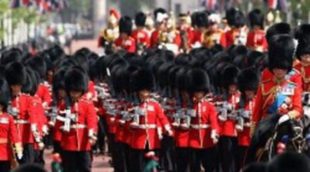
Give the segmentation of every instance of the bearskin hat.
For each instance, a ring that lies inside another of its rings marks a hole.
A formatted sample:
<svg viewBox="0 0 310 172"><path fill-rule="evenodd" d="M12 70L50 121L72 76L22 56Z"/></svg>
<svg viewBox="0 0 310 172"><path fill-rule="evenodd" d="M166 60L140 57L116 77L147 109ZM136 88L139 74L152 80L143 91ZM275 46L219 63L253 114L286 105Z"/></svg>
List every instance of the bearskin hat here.
<svg viewBox="0 0 310 172"><path fill-rule="evenodd" d="M4 109L5 111L8 105L8 103L10 99L10 91L7 81L5 80L6 79L1 77L0 80L0 103L3 107L4 105Z"/></svg>
<svg viewBox="0 0 310 172"><path fill-rule="evenodd" d="M129 35L131 35L132 29L133 26L131 18L128 16L123 16L125 17L121 17L121 19L119 21L119 32L121 33L125 33Z"/></svg>
<svg viewBox="0 0 310 172"><path fill-rule="evenodd" d="M52 86L54 95L57 95L58 90L62 89L65 90L65 75L67 70L65 69L67 68L61 68L59 69L55 72L55 73L53 77L53 82Z"/></svg>
<svg viewBox="0 0 310 172"><path fill-rule="evenodd" d="M26 81L26 70L22 63L17 62L13 62L9 64L8 64L5 69L5 73L6 79L9 85L24 85Z"/></svg>
<svg viewBox="0 0 310 172"><path fill-rule="evenodd" d="M210 84L209 77L206 71L202 69L198 68L194 68L190 70L188 74L189 74L190 82L190 87L189 91L193 93L194 92L202 91L206 93L210 91Z"/></svg>
<svg viewBox="0 0 310 172"><path fill-rule="evenodd" d="M22 54L21 50L16 48L13 48L3 52L1 56L0 63L1 61L1 65L5 65L4 66L12 62L21 62L22 60Z"/></svg>
<svg viewBox="0 0 310 172"><path fill-rule="evenodd" d="M140 68L142 69L138 69L132 73L131 84L133 88L134 89L132 90L137 92L145 89L146 90L153 90L154 86L154 79L153 75L150 70L144 69L146 68Z"/></svg>
<svg viewBox="0 0 310 172"><path fill-rule="evenodd" d="M258 87L259 81L258 71L253 68L248 68L241 71L238 77L238 87L241 92L243 92L247 90L251 90L256 91Z"/></svg>
<svg viewBox="0 0 310 172"><path fill-rule="evenodd" d="M40 80L44 80L46 77L47 68L46 63L43 57L41 56L36 56L36 57L28 59L25 64L29 66L38 73L40 77Z"/></svg>
<svg viewBox="0 0 310 172"><path fill-rule="evenodd" d="M269 40L273 37L272 36L279 34L290 34L291 32L291 28L289 24L284 22L280 23L275 24L268 28L268 29L266 33L266 39L269 44Z"/></svg>
<svg viewBox="0 0 310 172"><path fill-rule="evenodd" d="M284 153L279 155L274 158L268 165L268 172L280 172L278 171L285 172L293 172L291 171L298 172L309 172L310 170L310 161L308 157L306 155L294 152L286 152Z"/></svg>
<svg viewBox="0 0 310 172"><path fill-rule="evenodd" d="M244 14L239 10L232 8L234 9L229 10L226 15L227 21L230 26L237 27L237 28L241 27L245 25L246 21Z"/></svg>
<svg viewBox="0 0 310 172"><path fill-rule="evenodd" d="M197 27L206 27L208 24L208 15L204 12L198 12L196 15L196 23Z"/></svg>
<svg viewBox="0 0 310 172"><path fill-rule="evenodd" d="M300 59L301 56L306 54L310 54L310 24L304 24L300 26L299 26L296 32L295 33L295 37L298 41L298 44L296 52L296 57Z"/></svg>
<svg viewBox="0 0 310 172"><path fill-rule="evenodd" d="M234 65L230 64L228 65L226 65L220 74L221 80L221 85L225 88L226 88L230 85L235 84L237 85L238 81L238 76L240 72L240 69Z"/></svg>
<svg viewBox="0 0 310 172"><path fill-rule="evenodd" d="M294 54L295 56L296 44L293 38L289 35L285 34L280 34L282 35L276 35L271 38L269 44L268 59L269 57L269 66L268 66L271 71L275 68L286 69L288 70L288 72L292 69Z"/></svg>
<svg viewBox="0 0 310 172"><path fill-rule="evenodd" d="M175 78L175 84L177 89L181 91L188 91L190 87L188 82L184 82L186 81L189 81L189 77L188 73L189 69L186 67L181 67L183 68L179 68L181 69L177 71Z"/></svg>
<svg viewBox="0 0 310 172"><path fill-rule="evenodd" d="M35 94L37 90L40 79L40 77L38 73L31 68L30 67L26 67L26 81L24 85L22 87L22 92L25 93L32 95L32 96L35 95Z"/></svg>
<svg viewBox="0 0 310 172"><path fill-rule="evenodd" d="M252 28L255 26L259 26L259 27L263 28L264 24L264 14L260 11L262 10L256 9L252 10L248 15L249 21Z"/></svg>
<svg viewBox="0 0 310 172"><path fill-rule="evenodd" d="M86 74L86 73L81 67L75 66L68 70L65 74L65 88L66 92L75 91L80 91L83 93L87 92L88 88L88 77Z"/></svg>
<svg viewBox="0 0 310 172"><path fill-rule="evenodd" d="M135 22L136 26L140 26L143 27L145 26L146 18L147 18L146 14L142 12L138 12L135 17Z"/></svg>

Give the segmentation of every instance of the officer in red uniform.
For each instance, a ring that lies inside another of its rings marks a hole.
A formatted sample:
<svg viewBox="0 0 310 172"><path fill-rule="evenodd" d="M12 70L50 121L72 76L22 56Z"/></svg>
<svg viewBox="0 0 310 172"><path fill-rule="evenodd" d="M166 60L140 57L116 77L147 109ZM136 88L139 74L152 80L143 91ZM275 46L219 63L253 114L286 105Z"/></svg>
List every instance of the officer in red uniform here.
<svg viewBox="0 0 310 172"><path fill-rule="evenodd" d="M230 16L226 16L228 24L229 24L231 28L222 35L221 40L220 42L223 47L227 48L231 46L232 45L246 45L248 30L245 24L246 20L244 14L240 11L236 9L232 9L225 15L229 15Z"/></svg>
<svg viewBox="0 0 310 172"><path fill-rule="evenodd" d="M310 25L308 24L304 24L300 26L299 27L295 35L298 41L298 44L296 52L296 56L300 62L296 65L293 67L298 71L299 71L302 77L302 88L304 92L309 92L310 90Z"/></svg>
<svg viewBox="0 0 310 172"><path fill-rule="evenodd" d="M287 23L278 23L273 25L267 30L266 37L267 42L269 42L269 41L273 36L281 34L290 34L291 30L290 25ZM291 69L293 70L290 70L286 77L291 81L295 83L299 88L302 88L302 78L300 73L301 72L295 69ZM262 71L261 78L261 82L267 81L268 80L273 77L273 73L267 68L266 68ZM295 63L296 59L294 62Z"/></svg>
<svg viewBox="0 0 310 172"><path fill-rule="evenodd" d="M150 151L155 151L160 149L160 140L163 136L162 137L163 132L168 132L169 137L173 135L169 122L165 115L163 110L159 103L150 97L150 92L153 87L153 76L151 72L145 69L140 69L132 73L132 85L134 89L138 94L140 103L135 109L134 115L135 115L133 122L130 125L133 131L132 139L130 145L132 149L131 152L131 158L136 160L131 162L133 168L129 170L132 171L142 172L144 169L146 161L144 154Z"/></svg>
<svg viewBox="0 0 310 172"><path fill-rule="evenodd" d="M17 129L18 137L20 137L24 149L23 153L23 157L20 161L20 163L34 163L34 151L33 146L35 139L42 144L41 140L38 135L38 127L37 129L38 120L35 115L37 114L35 106L37 105L33 102L33 98L28 93L24 93L21 91L25 90L25 92L29 91L29 88L31 88L33 83L26 69L21 63L17 62L12 62L6 66L5 75L11 90L10 89L11 97L11 103L8 109L9 113L13 115L14 119Z"/></svg>
<svg viewBox="0 0 310 172"><path fill-rule="evenodd" d="M238 77L238 88L241 92L240 101L238 104L237 108L237 112L238 114L236 127L238 134L238 152L237 150L238 155L237 156L236 171L240 171L244 166L244 162L247 150L250 144L251 139L250 132L252 114L254 107L255 100L255 96L258 86L259 82L259 78L257 69L252 68L248 68L241 71L240 75Z"/></svg>
<svg viewBox="0 0 310 172"><path fill-rule="evenodd" d="M248 154L248 162L256 160L256 152L259 148L257 145L261 138L261 134L266 134L263 132L270 132L274 127L277 123L281 124L291 119L299 119L302 115L301 90L297 85L286 78L287 73L292 69L293 63L293 59L296 47L296 45L292 37L288 35L276 35L269 39L268 53L269 61L269 70L273 72L273 77L268 80L262 82L258 89L253 114L251 133L254 133L251 144Z"/></svg>
<svg viewBox="0 0 310 172"><path fill-rule="evenodd" d="M224 31L220 28L219 24L220 25L221 18L219 14L213 13L208 16L208 28L206 32L204 33L203 37L204 43L203 41L204 47L211 48L215 46L215 45L219 45L220 43L221 38L224 33Z"/></svg>
<svg viewBox="0 0 310 172"><path fill-rule="evenodd" d="M135 40L137 45L137 50L140 55L144 50L150 46L150 38L146 30L145 31L145 26L146 18L147 16L142 12L138 12L135 17L135 21L136 29L132 32L132 36Z"/></svg>
<svg viewBox="0 0 310 172"><path fill-rule="evenodd" d="M21 141L17 132L16 126L15 126L13 117L9 114L7 113L7 109L10 97L9 96L9 91L10 91L7 83L5 79L1 78L0 81L0 131L1 129L0 136L0 171L3 172L9 172L15 166L11 166L12 162L17 161L16 157L12 156L13 154L14 156L16 151L17 155L17 156L20 160L23 154L23 153ZM13 149L13 148L15 148L15 153Z"/></svg>
<svg viewBox="0 0 310 172"><path fill-rule="evenodd" d="M62 134L61 147L63 151L63 164L64 172L80 171L91 172L91 157L90 155L91 145L95 144L96 140L97 126L97 122L98 124L95 108L93 102L88 100L83 97L83 94L87 93L88 83L88 78L83 69L79 67L73 67L67 71L65 75L65 87L69 100L66 106L64 122L63 126L61 126Z"/></svg>
<svg viewBox="0 0 310 172"><path fill-rule="evenodd" d="M217 144L220 130L218 122L216 109L214 105L205 99L206 95L210 90L210 85L209 78L206 72L202 69L197 69L193 68L189 73L191 86L190 89L194 103L193 108L194 111L190 114L191 118L189 136L189 146L192 152L191 167L190 171L197 172L201 171L201 164L206 171L214 171L217 165L216 160L216 152L215 145Z"/></svg>
<svg viewBox="0 0 310 172"><path fill-rule="evenodd" d="M179 17L178 30L179 30L181 39L181 43L180 48L183 53L185 53L189 52L191 48L191 44L194 34L194 30L191 26L190 16L187 14L182 13L178 15L180 16Z"/></svg>
<svg viewBox="0 0 310 172"><path fill-rule="evenodd" d="M119 26L120 36L116 39L114 43L117 51L120 50L124 50L129 53L135 53L136 51L136 42L134 38L132 36L131 38L132 30L132 22L130 17L126 16L125 16L121 18L119 22Z"/></svg>
<svg viewBox="0 0 310 172"><path fill-rule="evenodd" d="M220 158L221 164L223 171L227 171L234 170L235 162L235 155L234 151L236 150L237 146L237 140L236 119L237 117L236 112L236 108L240 100L240 93L237 87L237 77L240 71L236 66L230 64L226 66L221 74L221 78L222 86L225 91L222 97L222 106L218 109L219 113L218 118L219 118L221 131L220 132L219 146L220 152Z"/></svg>
<svg viewBox="0 0 310 172"><path fill-rule="evenodd" d="M266 52L267 50L267 41L265 37L264 24L263 26L264 20L264 16L262 12L258 9L255 9L251 11L248 16L250 23L251 29L248 34L247 39L246 46L253 50L259 51L262 52Z"/></svg>

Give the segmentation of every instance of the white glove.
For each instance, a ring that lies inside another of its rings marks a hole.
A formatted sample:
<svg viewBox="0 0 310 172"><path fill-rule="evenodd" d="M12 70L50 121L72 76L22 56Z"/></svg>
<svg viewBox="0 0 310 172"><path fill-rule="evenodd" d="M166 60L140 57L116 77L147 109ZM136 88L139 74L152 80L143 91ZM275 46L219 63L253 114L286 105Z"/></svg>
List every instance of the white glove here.
<svg viewBox="0 0 310 172"><path fill-rule="evenodd" d="M218 134L216 130L212 130L211 133L211 138L214 144L217 144L218 142L219 135Z"/></svg>
<svg viewBox="0 0 310 172"><path fill-rule="evenodd" d="M278 124L281 124L289 120L290 120L290 119L289 115L285 114L287 115L282 115L278 121Z"/></svg>
<svg viewBox="0 0 310 172"><path fill-rule="evenodd" d="M48 135L49 131L49 129L47 125L43 125L42 130L44 134L44 135Z"/></svg>

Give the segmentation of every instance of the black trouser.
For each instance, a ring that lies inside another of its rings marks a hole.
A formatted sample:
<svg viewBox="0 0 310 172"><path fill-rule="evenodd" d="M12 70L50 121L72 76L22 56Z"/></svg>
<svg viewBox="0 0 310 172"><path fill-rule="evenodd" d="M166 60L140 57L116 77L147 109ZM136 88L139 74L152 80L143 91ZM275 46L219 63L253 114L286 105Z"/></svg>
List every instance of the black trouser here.
<svg viewBox="0 0 310 172"><path fill-rule="evenodd" d="M96 149L99 149L100 151L100 153L104 153L105 151L105 140L106 134L105 127L103 126L107 125L105 123L105 119L102 117L100 117L98 124L98 139L96 145Z"/></svg>
<svg viewBox="0 0 310 172"><path fill-rule="evenodd" d="M238 146L238 150L237 148L238 152L237 155L238 155L237 159L236 168L236 172L238 172L243 168L245 163L245 159L248 148L247 146Z"/></svg>
<svg viewBox="0 0 310 172"><path fill-rule="evenodd" d="M164 137L161 141L160 157L161 163L160 161L160 165L165 171L169 172L174 171L176 170L175 145L174 140L173 138L168 136L164 136Z"/></svg>
<svg viewBox="0 0 310 172"><path fill-rule="evenodd" d="M191 170L189 171L194 172L200 172L201 170L201 165L202 165L206 172L213 172L216 168L217 163L216 161L217 157L216 148L214 147L215 148L199 149L190 149L191 153L190 168Z"/></svg>
<svg viewBox="0 0 310 172"><path fill-rule="evenodd" d="M43 168L45 163L44 158L44 150L34 150L34 162L42 166Z"/></svg>
<svg viewBox="0 0 310 172"><path fill-rule="evenodd" d="M131 161L132 159L130 166L130 172L143 172L144 170L144 168L147 162L147 159L145 157L145 153L148 151L137 149L131 149L130 156Z"/></svg>
<svg viewBox="0 0 310 172"><path fill-rule="evenodd" d="M190 159L191 154L189 153L191 153L189 148L178 148L177 146L176 151L176 158L177 172L189 172L189 164L191 157Z"/></svg>
<svg viewBox="0 0 310 172"><path fill-rule="evenodd" d="M63 166L64 172L91 172L91 161L90 152L88 151L63 151Z"/></svg>
<svg viewBox="0 0 310 172"><path fill-rule="evenodd" d="M235 162L237 151L237 139L238 138L234 137L221 136L219 140L219 144L220 158L221 165L223 172L234 172L236 167Z"/></svg>
<svg viewBox="0 0 310 172"><path fill-rule="evenodd" d="M21 160L19 160L19 164L34 163L35 158L35 154L33 146L33 144L24 144L23 147L23 156Z"/></svg>
<svg viewBox="0 0 310 172"><path fill-rule="evenodd" d="M126 155L126 150L125 150L126 148L124 143L119 142L115 142L114 149L115 147L115 155L113 160L113 164L114 170L116 172L127 172Z"/></svg>
<svg viewBox="0 0 310 172"><path fill-rule="evenodd" d="M10 172L11 166L11 162L9 161L0 161L0 172Z"/></svg>

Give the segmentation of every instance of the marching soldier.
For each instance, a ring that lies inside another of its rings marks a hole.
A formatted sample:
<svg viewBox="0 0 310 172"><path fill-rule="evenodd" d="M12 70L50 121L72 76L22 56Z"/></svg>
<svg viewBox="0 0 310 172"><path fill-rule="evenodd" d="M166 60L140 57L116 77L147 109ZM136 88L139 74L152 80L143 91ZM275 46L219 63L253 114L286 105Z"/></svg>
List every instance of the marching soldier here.
<svg viewBox="0 0 310 172"><path fill-rule="evenodd" d="M194 48L198 48L202 46L203 42L203 35L207 28L208 22L207 14L204 12L198 12L193 14L193 18L195 22L194 21L195 26L194 31L194 35L191 44L193 49Z"/></svg>
<svg viewBox="0 0 310 172"><path fill-rule="evenodd" d="M232 9L225 15L229 15L230 16L226 16L227 20L228 23L231 28L226 32L222 35L221 40L220 42L223 47L227 48L231 46L232 45L246 45L248 30L245 24L246 20L244 14L240 11L236 9Z"/></svg>
<svg viewBox="0 0 310 172"><path fill-rule="evenodd" d="M181 44L180 47L181 52L186 53L191 49L191 44L194 34L194 30L191 26L191 19L189 15L181 13L180 15L179 13L179 18L178 29L180 33Z"/></svg>
<svg viewBox="0 0 310 172"><path fill-rule="evenodd" d="M64 172L82 171L89 172L91 171L91 154L90 156L91 145L95 144L96 140L97 126L97 118L95 108L93 102L84 98L83 94L87 93L88 83L88 78L83 69L78 67L73 67L67 71L65 75L65 89L69 99L66 105L64 124L61 128L62 132L61 146L62 150Z"/></svg>
<svg viewBox="0 0 310 172"><path fill-rule="evenodd" d="M237 111L238 115L237 120L236 129L238 133L238 151L236 167L236 171L240 171L244 166L244 162L247 150L250 144L251 139L250 132L252 116L252 114L254 107L256 90L257 90L259 82L259 78L257 70L253 68L243 69L238 77L238 87L241 93L240 100L237 107Z"/></svg>
<svg viewBox="0 0 310 172"><path fill-rule="evenodd" d="M120 16L119 12L114 9L110 9L109 13L108 22L108 27L102 30L102 31L100 34L100 36L98 42L98 47L100 47L104 48L104 50L105 54L109 54L113 52L112 46L114 41L119 37L119 29L118 24L120 17Z"/></svg>
<svg viewBox="0 0 310 172"><path fill-rule="evenodd" d="M268 80L263 81L259 87L257 93L253 114L251 130L251 133L254 133L251 144L248 154L248 162L251 162L259 158L260 154L256 154L259 148L257 144L261 138L261 134L265 134L264 132L269 132L274 128L276 124L281 124L291 119L298 119L302 116L301 89L294 83L287 78L286 77L287 73L292 70L294 54L295 53L296 45L292 37L288 35L274 35L269 41L268 52L269 62L268 69L273 72L273 77ZM259 123L261 121L265 121L263 122Z"/></svg>
<svg viewBox="0 0 310 172"><path fill-rule="evenodd" d="M135 24L137 28L132 32L132 36L135 40L137 45L136 44L138 54L141 54L144 50L150 46L150 38L146 30L145 29L145 24L147 16L142 12L140 12L136 14L135 19Z"/></svg>
<svg viewBox="0 0 310 172"><path fill-rule="evenodd" d="M131 38L132 30L132 22L130 17L126 16L125 16L121 18L119 22L119 28L120 36L116 39L114 43L116 47L116 50L124 50L129 53L135 53L136 51L136 43L134 38L132 36Z"/></svg>
<svg viewBox="0 0 310 172"><path fill-rule="evenodd" d="M154 11L154 14L156 27L154 31L152 32L150 40L150 47L153 48L157 48L160 44L161 42L165 42L167 39L167 25L168 15L165 9L159 8Z"/></svg>
<svg viewBox="0 0 310 172"><path fill-rule="evenodd" d="M16 161L17 161L15 154L16 153L18 159L21 159L23 155L23 150L20 138L17 132L17 130L12 115L8 114L7 110L9 102L10 97L9 96L9 88L7 83L5 79L1 78L0 81L0 131L1 129L0 136L0 151L1 149L0 158L0 171L3 172L9 172L15 166L11 166L17 163Z"/></svg>
<svg viewBox="0 0 310 172"><path fill-rule="evenodd" d="M169 136L172 136L173 134L171 127L164 113L162 108L158 102L150 98L150 94L153 87L153 77L151 72L145 69L139 69L133 73L132 78L132 85L137 93L139 97L140 102L135 111L135 116L133 121L130 125L133 131L133 134L131 140L131 159L135 159L135 161L132 161L132 167L131 171L142 172L145 166L146 160L145 153L152 151L158 151L160 148L160 140L163 136L162 137L163 132L167 131Z"/></svg>
<svg viewBox="0 0 310 172"><path fill-rule="evenodd" d="M296 36L298 40L298 44L296 52L296 56L300 62L296 66L295 64L294 68L299 71L302 77L302 88L304 92L309 92L310 90L310 44L310 25L308 24L304 24L300 26L299 27L296 33Z"/></svg>
<svg viewBox="0 0 310 172"><path fill-rule="evenodd" d="M222 85L224 88L224 92L222 96L222 104L219 109L219 114L218 116L221 130L220 133L219 145L220 155L221 166L223 171L229 172L234 170L235 162L235 151L237 147L237 141L236 118L236 108L240 100L240 93L237 86L237 77L239 74L239 70L235 65L231 65L226 66L221 75Z"/></svg>
<svg viewBox="0 0 310 172"><path fill-rule="evenodd" d="M210 91L209 78L207 74L204 70L195 68L189 71L191 88L190 89L193 101L194 101L192 114L190 114L191 118L189 136L189 146L192 152L191 167L190 171L197 172L201 172L201 164L206 171L211 171L215 170L217 164L215 158L216 160L216 151L215 146L218 141L220 131L218 122L216 109L214 105L205 99L206 94Z"/></svg>
<svg viewBox="0 0 310 172"><path fill-rule="evenodd" d="M267 50L267 42L265 37L264 24L264 16L262 12L258 9L255 9L251 11L248 16L250 23L251 29L248 34L246 44L246 46L253 50L261 52L266 52Z"/></svg>
<svg viewBox="0 0 310 172"><path fill-rule="evenodd" d="M38 144L43 144L38 133L38 120L35 115L37 114L34 101L33 103L33 97L21 90L27 90L33 86L33 84L27 73L26 68L21 63L17 62L12 62L6 66L5 74L7 80L10 87L11 99L10 105L8 108L9 113L14 116L14 121L16 125L17 129L18 137L20 137L23 145L23 157L20 161L20 163L34 163L34 144L35 140Z"/></svg>

